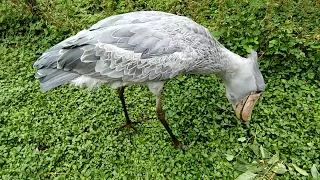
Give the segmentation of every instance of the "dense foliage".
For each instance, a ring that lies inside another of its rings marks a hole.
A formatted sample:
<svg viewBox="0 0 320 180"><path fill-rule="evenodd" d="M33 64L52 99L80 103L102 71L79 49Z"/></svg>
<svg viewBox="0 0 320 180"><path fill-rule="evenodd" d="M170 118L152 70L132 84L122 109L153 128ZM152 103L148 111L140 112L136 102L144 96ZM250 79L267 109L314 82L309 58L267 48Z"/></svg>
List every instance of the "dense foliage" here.
<svg viewBox="0 0 320 180"><path fill-rule="evenodd" d="M57 0L11 0L0 3L0 136L0 179L55 178L80 178L89 179L96 177L120 179L124 178L131 179L165 179L169 178L182 179L233 179L237 177L271 179L308 179L320 177L317 172L320 168L320 77L320 3L314 0L235 0L204 0L200 1L186 0ZM252 121L243 125L235 118L231 107L224 94L224 87L220 80L214 77L202 76L181 76L167 83L164 92L164 107L169 123L184 145L183 151L175 149L169 144L170 138L155 115L155 100L151 93L143 86L135 86L128 88L126 94L130 117L135 121L143 121L141 125L137 126L140 132L124 131L118 133L114 130L124 122L120 101L117 96L116 91L105 86L95 91L90 91L74 87L63 86L45 93L39 92L39 82L33 77L36 70L32 67L34 62L45 50L67 37L110 15L140 10L159 10L187 16L208 28L219 41L233 51L245 56L252 47L258 51L261 69L266 81L267 88L255 110Z"/></svg>

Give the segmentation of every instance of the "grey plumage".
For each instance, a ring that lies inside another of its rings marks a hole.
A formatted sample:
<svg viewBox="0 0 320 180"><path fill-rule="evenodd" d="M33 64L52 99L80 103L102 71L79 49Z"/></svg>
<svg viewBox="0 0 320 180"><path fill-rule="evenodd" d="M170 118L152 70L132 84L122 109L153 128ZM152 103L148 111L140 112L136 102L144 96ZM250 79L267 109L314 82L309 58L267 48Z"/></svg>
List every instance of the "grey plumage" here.
<svg viewBox="0 0 320 180"><path fill-rule="evenodd" d="M154 11L142 11L112 16L100 21L87 30L81 31L77 34L57 44L45 52L34 64L38 71L35 77L39 79L42 91L46 91L66 83L92 88L108 82L112 88L117 88L123 107L126 119L125 126L133 128L127 112L123 94L125 86L133 84L146 84L156 96L156 104L157 116L171 136L175 145L180 148L181 144L172 132L164 116L161 103L161 91L165 81L181 74L215 74L223 79L226 89L226 95L234 108L251 93L258 93L265 90L265 84L257 63L257 53L253 50L248 58L241 57L228 50L212 37L207 29L188 18L167 13Z"/></svg>
<svg viewBox="0 0 320 180"><path fill-rule="evenodd" d="M114 16L105 19L92 26L90 29L81 31L76 35L65 40L48 50L35 62L34 67L41 70L36 77L40 79L42 91L48 90L55 87L72 80L83 75L104 81L108 83L112 83L116 81L142 82L153 81L162 81L174 77L179 74L186 73L201 64L201 59L216 53L221 45L210 36L208 30L194 22L188 18L174 15L162 12L136 12ZM55 69L56 67L60 71L55 71L49 70L45 71L42 69ZM62 74L56 78L52 75L56 75L60 73ZM46 82L46 89L42 84Z"/></svg>
<svg viewBox="0 0 320 180"><path fill-rule="evenodd" d="M41 86L41 90L45 91L65 83L70 82L76 85L85 86L98 85L102 83L108 83L113 87L118 87L130 84L141 83L147 84L157 82L161 83L180 74L190 73L191 74L216 74L227 82L243 76L252 74L255 77L256 91L263 91L265 87L264 81L259 69L256 55L252 55L247 59L241 57L231 52L212 37L207 29L188 18L167 13L155 11L142 11L112 16L100 21L87 30L80 31L77 35L72 36L49 49L35 62L34 67L40 70L35 77L40 79ZM251 63L251 69L240 73L241 66L246 66ZM239 97L244 95L244 92L239 94ZM238 71L238 75L229 75L237 73Z"/></svg>

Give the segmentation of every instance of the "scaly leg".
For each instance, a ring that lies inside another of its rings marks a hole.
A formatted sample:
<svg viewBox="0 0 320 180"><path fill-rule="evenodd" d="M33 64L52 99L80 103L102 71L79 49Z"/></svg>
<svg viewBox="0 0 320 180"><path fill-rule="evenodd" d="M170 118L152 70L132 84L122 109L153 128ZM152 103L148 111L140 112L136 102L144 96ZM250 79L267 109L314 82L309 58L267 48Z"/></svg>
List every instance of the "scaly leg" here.
<svg viewBox="0 0 320 180"><path fill-rule="evenodd" d="M166 119L165 118L165 114L162 109L161 98L160 94L159 96L158 94L156 97L156 109L158 118L165 128L171 137L174 145L177 148L181 148L182 146L181 142L177 139L177 137L173 134L171 129Z"/></svg>
<svg viewBox="0 0 320 180"><path fill-rule="evenodd" d="M136 132L137 130L133 125L130 119L129 118L125 102L124 93L124 91L125 87L123 86L124 87L119 87L118 90L118 94L121 101L124 113L126 119L126 123L118 129L121 129L125 127L131 128L135 130Z"/></svg>

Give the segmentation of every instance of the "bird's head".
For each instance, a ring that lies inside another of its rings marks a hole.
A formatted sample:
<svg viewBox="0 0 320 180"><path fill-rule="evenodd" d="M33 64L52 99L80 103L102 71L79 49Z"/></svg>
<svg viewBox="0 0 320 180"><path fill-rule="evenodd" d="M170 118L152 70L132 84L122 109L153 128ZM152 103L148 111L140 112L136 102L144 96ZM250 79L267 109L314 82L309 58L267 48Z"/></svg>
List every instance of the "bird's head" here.
<svg viewBox="0 0 320 180"><path fill-rule="evenodd" d="M242 120L242 121L246 121L250 120L253 107L258 100L261 92L265 91L265 85L264 80L258 66L257 58L258 60L257 53L253 50L251 50L251 54L247 58L243 58L237 63L235 63L233 67L226 74L225 79L226 95L228 99L232 105L238 118Z"/></svg>

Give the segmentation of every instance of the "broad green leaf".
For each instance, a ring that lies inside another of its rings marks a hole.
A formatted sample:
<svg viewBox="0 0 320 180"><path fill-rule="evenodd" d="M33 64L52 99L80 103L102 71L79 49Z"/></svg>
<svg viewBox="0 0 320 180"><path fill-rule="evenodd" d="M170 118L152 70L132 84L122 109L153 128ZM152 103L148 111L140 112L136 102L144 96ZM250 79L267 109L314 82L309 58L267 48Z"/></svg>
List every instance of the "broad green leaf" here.
<svg viewBox="0 0 320 180"><path fill-rule="evenodd" d="M313 164L312 168L311 169L311 174L314 179L320 180L320 175L317 169L316 164Z"/></svg>
<svg viewBox="0 0 320 180"><path fill-rule="evenodd" d="M259 146L258 145L250 144L249 147L258 157L260 155L259 148Z"/></svg>
<svg viewBox="0 0 320 180"><path fill-rule="evenodd" d="M273 164L279 161L279 156L280 155L276 154L272 156L267 163L269 164Z"/></svg>
<svg viewBox="0 0 320 180"><path fill-rule="evenodd" d="M244 159L240 157L237 157L237 160L243 164L248 164L250 162L248 162Z"/></svg>
<svg viewBox="0 0 320 180"><path fill-rule="evenodd" d="M296 171L300 173L301 175L308 176L308 173L304 170L298 167L297 165L293 164L292 164Z"/></svg>
<svg viewBox="0 0 320 180"><path fill-rule="evenodd" d="M252 180L258 175L256 174L255 174L249 171L246 172L237 177L236 180Z"/></svg>
<svg viewBox="0 0 320 180"><path fill-rule="evenodd" d="M224 154L226 155L226 159L229 161L232 161L234 158L234 156L229 154Z"/></svg>
<svg viewBox="0 0 320 180"><path fill-rule="evenodd" d="M246 137L241 137L237 139L238 141L242 142L246 141Z"/></svg>
<svg viewBox="0 0 320 180"><path fill-rule="evenodd" d="M259 164L255 164L255 165L248 166L248 171L253 172L251 173L256 173L260 172L264 170L264 166Z"/></svg>
<svg viewBox="0 0 320 180"><path fill-rule="evenodd" d="M274 166L271 170L276 173L279 174L285 174L283 173L287 172L286 166L284 164L278 163L278 164Z"/></svg>
<svg viewBox="0 0 320 180"><path fill-rule="evenodd" d="M234 165L234 169L239 170L237 171L245 172L249 171L253 173L259 172L263 171L264 168L265 167L258 163L245 164L237 163Z"/></svg>
<svg viewBox="0 0 320 180"><path fill-rule="evenodd" d="M263 147L262 146L261 144L260 146L260 150L261 156L264 160L266 157L266 155Z"/></svg>
<svg viewBox="0 0 320 180"><path fill-rule="evenodd" d="M234 169L242 172L246 172L248 169L246 165L246 164L237 163L234 165Z"/></svg>

